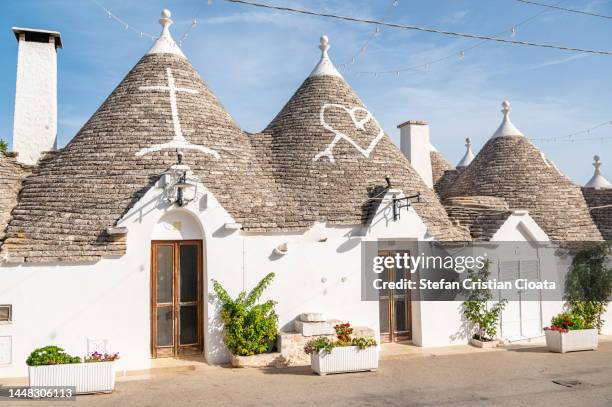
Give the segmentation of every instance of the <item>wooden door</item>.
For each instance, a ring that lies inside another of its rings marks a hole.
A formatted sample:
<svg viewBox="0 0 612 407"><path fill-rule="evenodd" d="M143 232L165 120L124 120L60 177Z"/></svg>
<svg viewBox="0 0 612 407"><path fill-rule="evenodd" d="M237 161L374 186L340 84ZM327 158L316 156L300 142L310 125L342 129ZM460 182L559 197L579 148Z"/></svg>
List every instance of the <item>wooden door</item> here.
<svg viewBox="0 0 612 407"><path fill-rule="evenodd" d="M411 303L410 290L379 290L379 309L380 331L381 342L396 342L411 339ZM385 269L381 275L382 281L400 281L404 278L410 280L411 274L409 269L398 269L393 267ZM411 254L407 251L379 251L378 256L394 256L399 252L403 257L404 253Z"/></svg>
<svg viewBox="0 0 612 407"><path fill-rule="evenodd" d="M152 245L151 306L151 348L153 357L167 357L198 354L203 351L203 264L202 241L153 241Z"/></svg>

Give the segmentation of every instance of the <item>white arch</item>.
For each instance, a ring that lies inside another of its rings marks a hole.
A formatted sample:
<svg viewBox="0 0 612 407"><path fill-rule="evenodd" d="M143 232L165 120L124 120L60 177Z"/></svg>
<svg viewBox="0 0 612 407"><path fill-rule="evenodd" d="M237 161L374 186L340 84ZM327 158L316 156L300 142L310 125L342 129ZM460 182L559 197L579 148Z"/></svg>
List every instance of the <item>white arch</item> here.
<svg viewBox="0 0 612 407"><path fill-rule="evenodd" d="M193 214L189 211L181 208L182 209L174 209L164 214L155 225L152 234L151 240L205 240L204 231L198 217Z"/></svg>

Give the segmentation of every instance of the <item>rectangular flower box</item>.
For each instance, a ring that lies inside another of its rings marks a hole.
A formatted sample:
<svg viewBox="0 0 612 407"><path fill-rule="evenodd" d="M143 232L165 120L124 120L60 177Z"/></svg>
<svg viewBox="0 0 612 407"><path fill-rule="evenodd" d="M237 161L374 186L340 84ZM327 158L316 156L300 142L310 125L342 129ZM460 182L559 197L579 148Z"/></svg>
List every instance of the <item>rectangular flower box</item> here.
<svg viewBox="0 0 612 407"><path fill-rule="evenodd" d="M109 393L114 390L115 382L115 362L96 362L92 363L85 363L65 364L38 366L28 366L29 387L54 386L75 386L77 394L97 393L101 392L105 393Z"/></svg>
<svg viewBox="0 0 612 407"><path fill-rule="evenodd" d="M563 353L575 351L592 350L596 350L598 346L598 329L569 330L568 332L560 332L556 330L547 329L545 331L547 348L552 352Z"/></svg>
<svg viewBox="0 0 612 407"><path fill-rule="evenodd" d="M330 353L325 352L315 353L311 354L311 367L313 371L320 375L324 375L334 373L339 373L376 370L378 367L379 357L379 350L378 346L374 346L362 349L356 346L349 346L345 347L334 347Z"/></svg>

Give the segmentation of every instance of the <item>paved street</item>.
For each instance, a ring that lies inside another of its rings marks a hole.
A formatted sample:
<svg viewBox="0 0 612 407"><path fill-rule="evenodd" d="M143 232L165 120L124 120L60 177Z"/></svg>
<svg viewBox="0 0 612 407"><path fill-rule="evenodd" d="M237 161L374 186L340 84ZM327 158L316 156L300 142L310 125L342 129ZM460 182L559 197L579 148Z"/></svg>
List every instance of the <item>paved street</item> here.
<svg viewBox="0 0 612 407"><path fill-rule="evenodd" d="M612 342L604 342L596 352L581 352L562 355L549 353L545 348L535 348L441 356L405 356L382 361L379 371L372 373L359 373L319 377L311 373L309 368L278 369L233 369L225 367L207 367L201 371L159 374L153 380L118 382L115 393L108 395L78 396L76 405L99 406L253 406L266 405L277 406L300 405L351 406L481 406L612 406ZM19 406L32 405L41 406L42 402L15 402ZM53 406L68 405L75 406L74 402L49 402ZM564 387L575 381L581 382L573 387Z"/></svg>

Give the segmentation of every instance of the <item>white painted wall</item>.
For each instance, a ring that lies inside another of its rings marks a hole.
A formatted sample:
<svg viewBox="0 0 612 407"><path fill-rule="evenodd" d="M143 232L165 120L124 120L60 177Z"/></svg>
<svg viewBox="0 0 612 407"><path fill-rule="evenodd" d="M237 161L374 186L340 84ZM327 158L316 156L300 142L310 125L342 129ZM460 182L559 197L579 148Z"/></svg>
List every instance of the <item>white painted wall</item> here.
<svg viewBox="0 0 612 407"><path fill-rule="evenodd" d="M18 161L27 164L35 164L40 157L42 152L54 150L56 146L57 126L57 55L55 45L55 37L51 36L48 43L25 41L25 34L20 33L19 41L13 135L13 150L19 153Z"/></svg>
<svg viewBox="0 0 612 407"><path fill-rule="evenodd" d="M434 347L464 344L470 339L469 327L462 315L463 310L461 301L424 301L422 302L413 302L413 343L418 346L427 347ZM517 211L510 216L493 237L492 241L505 242L518 241L516 242L534 241L545 242L549 240L545 233L525 211ZM542 302L543 306L542 317L545 321L549 321L552 315L560 311L562 305L550 302ZM491 272L493 278L495 271L493 266Z"/></svg>
<svg viewBox="0 0 612 407"><path fill-rule="evenodd" d="M368 230L359 226L336 227L320 222L304 233L256 235L225 229L224 224L235 222L212 195L199 185L200 196L185 208L175 209L162 199L161 189L153 187L117 225L128 227L126 255L115 259L105 259L93 264L0 265L0 302L14 305L14 323L0 326L0 336L11 336L13 343L13 364L0 365L0 378L27 375L25 360L33 349L49 344L62 345L70 354L83 355L87 353L87 339L107 339L110 351L122 353L118 369L132 370L150 367L150 240L204 239L205 345L205 355L210 363L228 362L228 354L222 342L222 330L212 293L211 279L218 280L233 295L253 287L266 273L275 272L277 276L263 299L276 299L280 328L290 329L292 320L301 312L323 312L328 317L349 321L355 326L367 326L379 332L378 302L361 302L361 241L383 233L389 238L410 236L414 239L425 239L426 228L412 208L403 210L399 222L392 222L391 195L386 197ZM287 242L288 252L285 256L274 255L273 248Z"/></svg>

